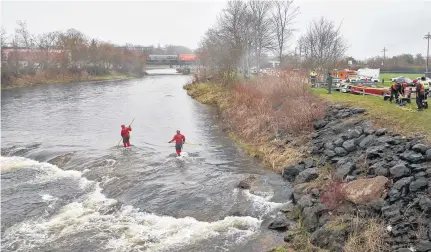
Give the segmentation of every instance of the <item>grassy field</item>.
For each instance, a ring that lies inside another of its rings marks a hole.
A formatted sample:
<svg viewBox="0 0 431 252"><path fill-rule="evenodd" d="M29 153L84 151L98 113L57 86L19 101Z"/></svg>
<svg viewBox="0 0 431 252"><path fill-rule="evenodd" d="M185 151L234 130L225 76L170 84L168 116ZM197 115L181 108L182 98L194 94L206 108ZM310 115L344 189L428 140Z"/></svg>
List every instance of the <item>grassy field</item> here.
<svg viewBox="0 0 431 252"><path fill-rule="evenodd" d="M384 101L382 97L356 95L337 92L333 92L331 95L327 94L327 89L312 89L312 92L329 101L340 104L353 107L358 107L367 109L367 112L364 117L372 120L375 125L379 127L386 127L404 135L424 135L428 141L431 141L431 108L420 112L416 111L417 107L414 99L411 104L401 108L394 103L390 104L389 101Z"/></svg>
<svg viewBox="0 0 431 252"><path fill-rule="evenodd" d="M413 79L417 79L415 78L423 76L423 74L418 74L400 73L383 73L385 74L380 74L380 82L383 78L384 79L386 84L386 82L390 82L390 79L393 78L401 76L407 77L413 80Z"/></svg>

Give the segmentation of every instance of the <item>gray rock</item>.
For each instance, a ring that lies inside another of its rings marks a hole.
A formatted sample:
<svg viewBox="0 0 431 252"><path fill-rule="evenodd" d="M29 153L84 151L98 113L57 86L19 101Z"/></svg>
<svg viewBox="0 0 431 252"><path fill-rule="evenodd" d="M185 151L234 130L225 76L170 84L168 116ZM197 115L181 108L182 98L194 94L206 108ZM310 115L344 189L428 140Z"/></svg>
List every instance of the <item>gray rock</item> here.
<svg viewBox="0 0 431 252"><path fill-rule="evenodd" d="M288 230L285 235L284 237L284 241L287 242L291 242L294 238L296 236L301 232L298 231Z"/></svg>
<svg viewBox="0 0 431 252"><path fill-rule="evenodd" d="M401 215L400 214L400 209L396 207L393 206L395 205L391 205L383 207L382 206L381 210L384 217L388 219L393 217Z"/></svg>
<svg viewBox="0 0 431 252"><path fill-rule="evenodd" d="M414 192L427 188L428 184L428 179L424 177L420 177L414 181L410 184L410 191L413 192Z"/></svg>
<svg viewBox="0 0 431 252"><path fill-rule="evenodd" d="M313 180L317 178L318 176L318 172L316 168L309 168L299 173L296 177L295 182L296 184L305 183Z"/></svg>
<svg viewBox="0 0 431 252"><path fill-rule="evenodd" d="M360 147L363 148L367 148L372 141L374 141L375 137L374 135L369 135L365 137L359 144Z"/></svg>
<svg viewBox="0 0 431 252"><path fill-rule="evenodd" d="M366 155L368 159L372 159L381 158L385 149L385 146L379 145L378 146L374 146L367 148L366 153Z"/></svg>
<svg viewBox="0 0 431 252"><path fill-rule="evenodd" d="M314 123L313 125L316 130L320 129L324 127L328 124L328 122L324 120L320 120L315 122Z"/></svg>
<svg viewBox="0 0 431 252"><path fill-rule="evenodd" d="M393 252L413 252L408 248L400 248L395 251Z"/></svg>
<svg viewBox="0 0 431 252"><path fill-rule="evenodd" d="M387 168L383 167L379 167L375 169L375 174L378 176L388 176L389 172Z"/></svg>
<svg viewBox="0 0 431 252"><path fill-rule="evenodd" d="M393 226L392 231L391 229L392 236L396 236L395 237L407 234L410 230L410 224L406 222L402 222Z"/></svg>
<svg viewBox="0 0 431 252"><path fill-rule="evenodd" d="M284 213L288 213L294 211L294 204L288 204L284 206L279 210Z"/></svg>
<svg viewBox="0 0 431 252"><path fill-rule="evenodd" d="M362 134L361 133L355 130L349 130L347 134L347 138L349 139L353 139L358 137Z"/></svg>
<svg viewBox="0 0 431 252"><path fill-rule="evenodd" d="M366 110L363 108L353 108L352 111L353 114L360 114L365 112Z"/></svg>
<svg viewBox="0 0 431 252"><path fill-rule="evenodd" d="M270 229L281 230L285 230L289 228L294 227L296 224L293 222L286 219L285 217L281 216L271 222L268 227Z"/></svg>
<svg viewBox="0 0 431 252"><path fill-rule="evenodd" d="M366 138L367 137L363 134L358 137L359 138L354 139L354 143L355 145L359 145L362 141L362 140Z"/></svg>
<svg viewBox="0 0 431 252"><path fill-rule="evenodd" d="M417 252L427 252L431 251L431 241L425 240L420 240L415 246Z"/></svg>
<svg viewBox="0 0 431 252"><path fill-rule="evenodd" d="M312 207L308 207L303 210L303 223L304 225L307 229L310 232L314 231L317 228L318 224L318 219L315 211L313 211Z"/></svg>
<svg viewBox="0 0 431 252"><path fill-rule="evenodd" d="M301 197L297 203L298 206L302 209L306 208L304 207L309 207L313 206L313 204L312 197L309 195L303 195L305 196Z"/></svg>
<svg viewBox="0 0 431 252"><path fill-rule="evenodd" d="M375 140L379 143L388 143L392 141L393 139L392 137L388 136L382 136L380 137Z"/></svg>
<svg viewBox="0 0 431 252"><path fill-rule="evenodd" d="M324 227L317 229L311 236L310 240L312 244L321 248L327 249L331 251L341 251L347 238L347 230L345 229L332 229Z"/></svg>
<svg viewBox="0 0 431 252"><path fill-rule="evenodd" d="M393 184L392 189L398 190L402 190L405 187L409 187L409 184L413 181L413 177L405 177L398 180L398 181Z"/></svg>
<svg viewBox="0 0 431 252"><path fill-rule="evenodd" d="M336 153L334 151L326 149L324 152L324 154L330 158L337 156L336 155Z"/></svg>
<svg viewBox="0 0 431 252"><path fill-rule="evenodd" d="M341 147L344 141L342 138L338 138L334 141L334 145L338 147Z"/></svg>
<svg viewBox="0 0 431 252"><path fill-rule="evenodd" d="M426 145L422 144L416 144L412 147L412 151L413 150L420 153L425 154L426 154L427 150L429 149Z"/></svg>
<svg viewBox="0 0 431 252"><path fill-rule="evenodd" d="M426 151L426 160L431 161L431 149L430 149Z"/></svg>
<svg viewBox="0 0 431 252"><path fill-rule="evenodd" d="M385 134L386 134L387 130L386 128L381 128L379 129L375 132L376 137L377 136L381 136Z"/></svg>
<svg viewBox="0 0 431 252"><path fill-rule="evenodd" d="M343 166L338 167L335 173L335 178L339 180L343 180L355 167L355 164L352 162L348 162L342 165Z"/></svg>
<svg viewBox="0 0 431 252"><path fill-rule="evenodd" d="M407 176L410 174L410 171L404 164L400 163L390 168L390 174L395 178L399 178Z"/></svg>
<svg viewBox="0 0 431 252"><path fill-rule="evenodd" d="M306 169L304 164L300 164L300 165L289 166L284 168L283 177L288 180L288 181L293 182L298 174Z"/></svg>
<svg viewBox="0 0 431 252"><path fill-rule="evenodd" d="M312 158L308 158L303 161L303 162L305 166L305 168L311 168L315 166L315 162Z"/></svg>
<svg viewBox="0 0 431 252"><path fill-rule="evenodd" d="M408 161L412 163L418 163L424 160L424 159L423 155L414 151L408 150L406 151L400 155L400 159L401 158Z"/></svg>
<svg viewBox="0 0 431 252"><path fill-rule="evenodd" d="M425 177L427 174L426 173L422 171L423 172L419 172L415 174L414 173L414 178L417 179L423 177Z"/></svg>
<svg viewBox="0 0 431 252"><path fill-rule="evenodd" d="M337 156L341 156L342 157L347 155L348 153L344 148L340 147L336 147L334 150L334 152L335 152Z"/></svg>
<svg viewBox="0 0 431 252"><path fill-rule="evenodd" d="M374 211L379 212L380 212L383 207L387 206L387 202L386 201L382 199L380 199L372 201L369 203L368 204Z"/></svg>
<svg viewBox="0 0 431 252"><path fill-rule="evenodd" d="M371 127L364 127L363 132L365 133L363 134L370 135L374 134L375 130Z"/></svg>
<svg viewBox="0 0 431 252"><path fill-rule="evenodd" d="M350 152L356 149L356 147L354 141L355 140L347 140L349 141L345 141L342 145L342 146L346 151Z"/></svg>
<svg viewBox="0 0 431 252"><path fill-rule="evenodd" d="M363 127L359 126L356 126L355 128L355 132L356 130L360 136L363 132Z"/></svg>
<svg viewBox="0 0 431 252"><path fill-rule="evenodd" d="M328 142L324 144L324 148L330 150L334 150L335 146L330 142Z"/></svg>
<svg viewBox="0 0 431 252"><path fill-rule="evenodd" d="M426 212L427 213L431 213L431 199L424 196L419 200L419 205L422 211Z"/></svg>
<svg viewBox="0 0 431 252"><path fill-rule="evenodd" d="M408 166L414 173L426 171L426 167L420 164L409 164Z"/></svg>
<svg viewBox="0 0 431 252"><path fill-rule="evenodd" d="M314 187L311 191L312 195L315 197L319 197L320 196L320 192L319 189L315 188Z"/></svg>

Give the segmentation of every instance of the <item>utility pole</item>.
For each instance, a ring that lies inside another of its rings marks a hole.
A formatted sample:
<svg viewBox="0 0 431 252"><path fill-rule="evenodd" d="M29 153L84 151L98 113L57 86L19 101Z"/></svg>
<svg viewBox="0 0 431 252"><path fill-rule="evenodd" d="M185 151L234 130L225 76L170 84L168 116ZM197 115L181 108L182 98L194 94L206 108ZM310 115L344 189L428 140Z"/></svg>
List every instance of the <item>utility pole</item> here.
<svg viewBox="0 0 431 252"><path fill-rule="evenodd" d="M428 40L427 51L426 65L426 69L425 76L427 76L428 78L429 72L428 66L429 62L429 45L430 41L429 43L431 36L429 31L427 35L425 35L425 37L423 38Z"/></svg>
<svg viewBox="0 0 431 252"><path fill-rule="evenodd" d="M385 47L384 47L382 51L384 55L383 56L383 60L382 65L384 65L385 59L385 54L387 50Z"/></svg>

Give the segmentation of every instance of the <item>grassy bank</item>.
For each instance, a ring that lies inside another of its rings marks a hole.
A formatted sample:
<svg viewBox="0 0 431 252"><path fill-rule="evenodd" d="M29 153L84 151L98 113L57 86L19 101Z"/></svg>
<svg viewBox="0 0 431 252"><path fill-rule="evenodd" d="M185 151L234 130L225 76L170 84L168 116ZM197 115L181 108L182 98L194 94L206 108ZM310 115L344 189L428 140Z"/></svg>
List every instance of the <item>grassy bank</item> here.
<svg viewBox="0 0 431 252"><path fill-rule="evenodd" d="M414 98L411 103L404 107L400 107L388 101L384 101L382 97L356 95L334 92L330 96L325 89L312 89L312 92L329 101L340 104L353 107L361 107L367 109L367 113L363 116L371 120L376 126L389 128L403 135L418 135L416 134L424 135L429 142L431 139L431 118L431 110L425 110L421 112L416 111L417 107Z"/></svg>
<svg viewBox="0 0 431 252"><path fill-rule="evenodd" d="M44 75L26 76L12 79L12 84L6 86L2 85L1 89L10 89L14 88L27 87L35 85L46 84L61 84L75 82L99 81L110 80L123 80L136 78L138 77L133 75L113 74L100 76L84 75L68 75L48 76Z"/></svg>
<svg viewBox="0 0 431 252"><path fill-rule="evenodd" d="M268 78L234 84L228 87L219 84L207 83L188 84L184 86L189 95L202 103L212 105L218 108L222 125L239 147L252 156L262 160L266 166L270 167L277 172L281 172L284 166L297 162L306 154L307 133L311 131L313 121L324 117L324 105L318 105L324 101L310 95L305 86L298 85L299 81L295 79L287 78Z"/></svg>

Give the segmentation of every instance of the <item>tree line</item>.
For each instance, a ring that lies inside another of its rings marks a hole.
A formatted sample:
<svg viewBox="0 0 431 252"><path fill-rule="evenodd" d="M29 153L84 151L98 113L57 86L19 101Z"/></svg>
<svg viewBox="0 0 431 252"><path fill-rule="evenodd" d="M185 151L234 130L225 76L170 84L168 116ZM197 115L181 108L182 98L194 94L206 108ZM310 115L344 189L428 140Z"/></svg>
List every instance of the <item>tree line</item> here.
<svg viewBox="0 0 431 252"><path fill-rule="evenodd" d="M335 23L323 17L312 20L298 41L291 41L292 35L298 30L294 23L300 12L299 7L291 0L278 1L232 0L227 3L226 8L222 10L215 25L208 30L203 37L197 50L201 65L212 74L217 74L225 79L234 76L235 72L242 71L247 78L253 65L258 72L261 67L262 55L267 54L275 54L281 64L285 63L286 56L290 54L292 45L300 50L294 54L299 54L298 64L307 69L320 69L324 71L332 68L345 58L347 45L341 34L340 29L341 23L338 27Z"/></svg>
<svg viewBox="0 0 431 252"><path fill-rule="evenodd" d="M349 58L355 66L359 68L366 66L372 68L379 68L383 71L392 72L401 72L422 73L424 72L426 63L426 57L419 53L415 55L411 54L403 54L397 55L390 57L376 56L366 60L357 60L353 58Z"/></svg>
<svg viewBox="0 0 431 252"><path fill-rule="evenodd" d="M85 74L99 76L114 73L136 75L143 75L146 62L146 55L151 54L165 54L192 53L192 50L183 46L169 45L162 47L144 46L131 44L119 45L89 37L75 29L69 29L65 31L55 31L37 35L30 32L25 21L17 21L17 27L12 34L8 34L2 26L1 31L2 65L2 83L7 84L11 78L15 78L27 75L35 75L39 72L43 72L43 74L52 76L61 75L76 75Z"/></svg>

